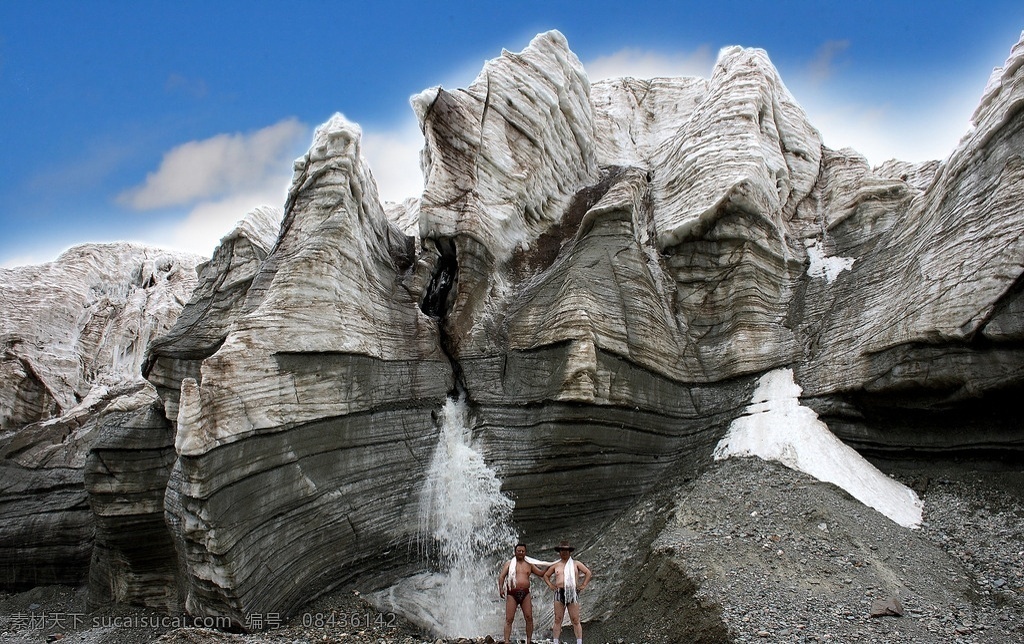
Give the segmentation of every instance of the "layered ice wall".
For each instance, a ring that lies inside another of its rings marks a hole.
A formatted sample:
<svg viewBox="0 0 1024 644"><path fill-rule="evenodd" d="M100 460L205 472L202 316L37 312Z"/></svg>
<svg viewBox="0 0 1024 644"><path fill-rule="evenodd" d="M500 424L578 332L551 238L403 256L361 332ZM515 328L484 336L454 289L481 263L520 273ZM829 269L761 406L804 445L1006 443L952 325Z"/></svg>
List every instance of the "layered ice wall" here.
<svg viewBox="0 0 1024 644"><path fill-rule="evenodd" d="M0 270L0 506L0 585L19 589L38 585L83 583L96 560L93 544L105 536L103 520L89 505L87 469L92 449L109 438L133 411L159 403L153 387L143 379L141 372L150 343L170 330L196 284L195 267L202 258L125 243L84 245L71 248L54 261L42 265ZM120 578L121 587L136 587L134 579ZM143 470L151 464L137 457L136 467ZM163 427L167 423L161 418L149 424Z"/></svg>
<svg viewBox="0 0 1024 644"><path fill-rule="evenodd" d="M13 578L46 556L33 540L36 513L73 517L82 535L96 515L97 558L89 571L96 594L231 617L290 612L331 587L375 589L423 570L416 555L418 492L428 477L441 430L434 417L454 388L465 390L474 450L515 502L513 522L533 543L556 543L566 531L581 542L674 474L700 472L727 431L781 416L804 430L820 430L813 413L839 437L861 449L949 453L1024 449L1016 403L1024 388L1024 219L1024 111L1022 45L992 80L968 134L946 162L914 166L892 163L875 170L856 152L825 147L762 50L726 48L709 79L621 79L592 85L561 33L540 34L522 53L503 52L467 89L430 89L413 101L425 137L423 198L384 211L362 154L359 128L338 115L323 125L296 170L284 210L231 234L201 273L199 286L172 329L151 344L141 367L148 379L131 397L56 424L38 420L89 400L86 391L37 370L20 339L6 342L4 367L24 388L0 393L12 405L0 444L6 479L19 481L16 547L0 554ZM142 351L88 332L89 342L70 349L59 335L52 350L60 373L76 373L75 350L135 369ZM863 479L853 456L814 431L811 464ZM131 560L131 539L117 536L115 516L124 516L152 548ZM761 394L763 410L746 410L766 373L787 395ZM103 432L107 442L73 442L84 426ZM155 560L162 597L140 582ZM72 483L85 466L92 511ZM771 447L802 462L800 443L788 451L771 439ZM71 554L80 578L88 545ZM874 489L867 500L899 495ZM80 328L73 314L59 330Z"/></svg>
<svg viewBox="0 0 1024 644"><path fill-rule="evenodd" d="M436 87L413 98L413 105L425 137L425 186L420 208L420 236L425 239L453 238L463 234L476 238L498 261L504 261L517 246L530 244L549 227L560 220L574 192L596 180L599 174L595 149L592 109L589 100L590 84L582 65L559 32L549 32L536 36L522 53L503 51L501 56L488 62L468 88L451 91Z"/></svg>
<svg viewBox="0 0 1024 644"><path fill-rule="evenodd" d="M563 36L542 34L522 53L503 53L465 90L430 89L413 101L425 136L426 189L419 203L419 239L404 236L377 204L371 174L360 159L358 128L338 118L325 125L297 169L279 237L237 309L222 347L203 361L199 379L181 381L190 402L178 412L181 445L166 499L189 575L191 609L235 615L296 607L306 594L372 570L412 571L397 544L414 542L412 494L427 477L438 430L431 417L459 381L466 392L477 449L517 501L513 519L534 535L597 526L674 471L698 471L735 419L743 415L760 376L790 365L809 405L840 435L882 448L894 443L961 450L988 438L918 426L899 435L871 423L872 413L893 391L918 387L926 407L944 395L935 385L957 377L957 364L1002 365L981 387L1019 387L1013 343L926 347L946 357L920 372L886 369L885 340L904 338L889 319L919 298L931 313L915 322L919 332L948 322L925 274L904 269L899 288L879 289L887 262L903 263L912 247L922 265L934 261L929 244L1011 250L1022 223L1009 206L1020 195L997 180L989 192L1003 200L997 209L972 211L975 190L990 178L940 168L926 190L869 166L852 152L827 150L761 50L725 49L707 81L615 81L591 86ZM1001 132L971 139L958 154L974 154L1013 177L1017 118L1009 95L986 108L1008 114ZM1010 254L989 252L995 263L974 266L968 281L1007 285L1021 275ZM1012 336L1012 304L995 305L994 320ZM264 571L247 554L262 548L274 563ZM273 489L257 507L239 493ZM952 225L966 211L977 220L977 230ZM991 302L1005 293L994 287L975 298ZM853 457L820 445L840 462Z"/></svg>
<svg viewBox="0 0 1024 644"><path fill-rule="evenodd" d="M4 349L0 367L6 385L0 389L0 429L20 427L33 422L66 414L87 399L95 400L111 387L130 381L141 384L141 370L150 342L167 332L182 309L196 283L194 268L202 258L129 244L82 245L70 249L51 263L0 270L0 283L3 289L3 314L0 318L0 334Z"/></svg>

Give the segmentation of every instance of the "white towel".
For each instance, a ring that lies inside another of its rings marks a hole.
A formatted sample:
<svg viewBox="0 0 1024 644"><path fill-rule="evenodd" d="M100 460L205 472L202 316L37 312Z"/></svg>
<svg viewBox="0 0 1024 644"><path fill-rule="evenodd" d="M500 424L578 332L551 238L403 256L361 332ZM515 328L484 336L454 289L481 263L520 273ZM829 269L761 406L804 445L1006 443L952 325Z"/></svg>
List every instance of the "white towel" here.
<svg viewBox="0 0 1024 644"><path fill-rule="evenodd" d="M517 558L514 557L510 560L508 572L505 582L505 588L510 591L515 585L516 574ZM526 555L525 560L526 563L540 566L550 566L555 562L547 562L527 556Z"/></svg>
<svg viewBox="0 0 1024 644"><path fill-rule="evenodd" d="M578 600L577 581L577 569L575 560L570 556L566 562L563 573L564 577L565 603L568 604Z"/></svg>
<svg viewBox="0 0 1024 644"><path fill-rule="evenodd" d="M517 558L513 557L510 562L507 575L505 581L505 586L506 590L510 590L514 587L516 576L516 572Z"/></svg>

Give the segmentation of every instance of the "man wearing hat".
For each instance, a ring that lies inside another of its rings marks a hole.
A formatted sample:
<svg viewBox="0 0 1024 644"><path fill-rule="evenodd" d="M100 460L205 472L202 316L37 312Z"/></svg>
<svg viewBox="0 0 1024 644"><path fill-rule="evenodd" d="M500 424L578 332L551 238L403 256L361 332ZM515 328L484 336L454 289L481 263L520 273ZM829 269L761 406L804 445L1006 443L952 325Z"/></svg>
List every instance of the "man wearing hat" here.
<svg viewBox="0 0 1024 644"><path fill-rule="evenodd" d="M575 549L568 541L562 540L555 549L561 559L548 567L543 576L544 581L554 592L554 613L553 636L555 640L559 641L564 614L567 609L578 644L582 644L582 628L579 612L579 593L585 589L592 577L591 571L583 564L573 559L571 554ZM583 575L582 583L579 580L579 574Z"/></svg>

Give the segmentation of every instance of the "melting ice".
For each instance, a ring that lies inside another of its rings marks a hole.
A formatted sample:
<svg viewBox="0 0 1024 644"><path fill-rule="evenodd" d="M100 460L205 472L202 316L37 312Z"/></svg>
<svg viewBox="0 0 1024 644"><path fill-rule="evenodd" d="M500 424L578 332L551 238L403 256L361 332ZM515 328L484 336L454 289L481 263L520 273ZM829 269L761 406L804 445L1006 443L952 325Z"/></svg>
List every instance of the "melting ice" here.
<svg viewBox="0 0 1024 644"><path fill-rule="evenodd" d="M875 509L903 527L918 527L922 519L922 502L912 490L885 475L856 452L833 435L813 410L799 404L802 389L795 383L792 369L777 369L762 376L744 415L733 421L727 434L715 448L714 459L719 460L736 456L754 456L779 462L792 469L804 472L822 481L835 484L866 505Z"/></svg>

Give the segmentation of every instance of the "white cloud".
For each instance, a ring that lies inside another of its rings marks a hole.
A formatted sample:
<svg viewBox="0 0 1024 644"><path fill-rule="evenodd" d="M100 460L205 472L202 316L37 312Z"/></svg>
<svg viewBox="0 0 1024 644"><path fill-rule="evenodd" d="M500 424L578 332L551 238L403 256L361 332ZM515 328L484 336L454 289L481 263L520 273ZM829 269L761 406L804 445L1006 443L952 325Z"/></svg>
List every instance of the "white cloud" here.
<svg viewBox="0 0 1024 644"><path fill-rule="evenodd" d="M836 59L837 55L849 48L850 42L847 40L831 40L825 42L818 50L814 59L810 63L809 68L809 73L812 80L819 82L824 81L834 75Z"/></svg>
<svg viewBox="0 0 1024 644"><path fill-rule="evenodd" d="M147 224L134 215L121 230L106 228L102 233L91 227L89 238L81 239L82 229L67 230L31 246L21 245L16 256L0 257L0 268L50 262L73 244L130 241L173 250L185 251L210 256L222 237L231 232L237 222L256 207L266 205L282 207L292 178L292 165L298 150L309 144L310 129L294 119L288 119L250 134L223 134L201 141L186 143L166 153L159 169L148 177L146 183L117 197L120 203L139 209L178 206L181 214L161 213L158 223Z"/></svg>
<svg viewBox="0 0 1024 644"><path fill-rule="evenodd" d="M584 67L591 81L620 77L651 78L655 77L694 76L709 77L716 58L709 46L703 45L691 52L664 53L632 48L626 48L607 56L603 56L584 63Z"/></svg>
<svg viewBox="0 0 1024 644"><path fill-rule="evenodd" d="M139 241L160 246L209 256L221 239L253 208L263 205L283 207L291 177L292 159L267 168L247 189L234 191L216 198L202 200L192 205L182 217L172 222L157 226L144 233ZM363 128L362 153L371 167L382 201L400 201L407 197L420 195L422 191L422 176L419 167L419 153L423 145L423 138L415 121L411 119L389 129Z"/></svg>
<svg viewBox="0 0 1024 644"><path fill-rule="evenodd" d="M244 192L258 190L281 175L283 167L287 174L297 146L309 137L309 128L293 117L251 133L220 134L209 139L188 142L174 148L165 154L158 169L148 175L144 184L124 191L117 198L118 203L137 210L148 210L167 207L184 206L208 199L219 199Z"/></svg>
<svg viewBox="0 0 1024 644"><path fill-rule="evenodd" d="M376 181L381 201L390 201L399 202L408 197L419 197L423 189L423 178L419 162L420 153L424 145L424 139L414 118L409 120L391 129L377 129L364 128L362 140L362 153L369 165Z"/></svg>

